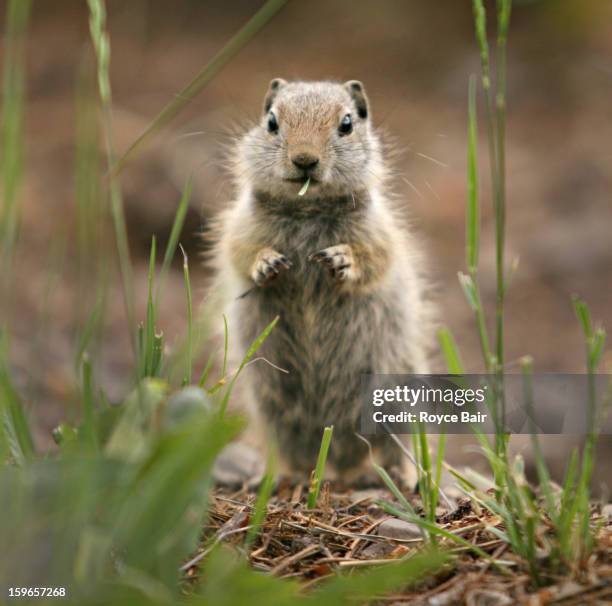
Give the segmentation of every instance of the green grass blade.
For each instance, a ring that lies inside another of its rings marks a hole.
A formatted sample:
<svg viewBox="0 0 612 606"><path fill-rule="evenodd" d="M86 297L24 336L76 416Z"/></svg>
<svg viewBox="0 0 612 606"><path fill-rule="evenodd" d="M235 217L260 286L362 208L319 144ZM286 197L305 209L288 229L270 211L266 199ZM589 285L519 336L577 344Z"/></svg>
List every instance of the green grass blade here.
<svg viewBox="0 0 612 606"><path fill-rule="evenodd" d="M161 376L162 372L163 350L163 333L156 333L153 340L153 351L151 369L151 376L157 377Z"/></svg>
<svg viewBox="0 0 612 606"><path fill-rule="evenodd" d="M193 180L191 176L186 181L175 215L168 243L165 251L159 276L157 291L157 299L165 283L165 279L169 270L173 258L179 245L179 240L184 224L185 218L191 197L193 188ZM185 258L184 251L183 252L183 258Z"/></svg>
<svg viewBox="0 0 612 606"><path fill-rule="evenodd" d="M266 470L261 482L258 492L254 510L251 518L250 525L245 542L245 551L249 551L257 536L267 513L268 504L274 487L275 471L276 466L273 451L271 450L266 466Z"/></svg>
<svg viewBox="0 0 612 606"><path fill-rule="evenodd" d="M504 362L504 309L507 286L505 272L506 189L506 167L505 146L506 124L506 73L507 41L512 0L497 0L498 13L497 18L496 69L495 118L496 132L497 156L496 176L497 180L497 189L495 209L497 293L496 318L497 338L496 356L501 366Z"/></svg>
<svg viewBox="0 0 612 606"><path fill-rule="evenodd" d="M316 506L322 482L329 449L333 434L333 426L325 427L322 438L316 466L310 484L307 503L309 509L314 509Z"/></svg>
<svg viewBox="0 0 612 606"><path fill-rule="evenodd" d="M587 304L579 297L573 297L574 309L583 332L586 339L589 340L593 337L593 325L591 321L591 316Z"/></svg>
<svg viewBox="0 0 612 606"><path fill-rule="evenodd" d="M0 328L7 329L10 325L10 311L13 299L11 284L13 273L13 261L18 240L19 226L19 190L21 185L23 169L25 86L25 57L24 36L29 20L31 4L30 0L9 0L6 7L5 35L3 53L2 110L0 128L0 301Z"/></svg>
<svg viewBox="0 0 612 606"><path fill-rule="evenodd" d="M473 0L473 8L476 36L477 41L479 46L483 81L486 77L488 84L489 74L489 52L487 36L486 17L486 12L482 0Z"/></svg>
<svg viewBox="0 0 612 606"><path fill-rule="evenodd" d="M419 483L419 493L421 497L426 516L431 520L435 518L435 504L437 491L433 486L431 458L429 450L429 446L426 433L421 423L417 423L417 427L422 471L422 477Z"/></svg>
<svg viewBox="0 0 612 606"><path fill-rule="evenodd" d="M154 282L156 259L156 239L153 235L151 244L147 285L147 309L144 336L144 351L143 353L145 362L144 366L145 372L144 376L152 376L154 363L153 358L153 353L156 333L155 332L155 313L156 309L153 299Z"/></svg>
<svg viewBox="0 0 612 606"><path fill-rule="evenodd" d="M101 144L98 125L99 107L95 64L91 53L86 52L79 65L77 87L75 98L75 129L74 190L76 218L76 244L78 267L77 296L75 312L77 316L77 352L75 356L75 367L80 370L83 353L102 322L108 284L108 263L109 251L107 246L108 226L108 216L104 206L101 187L101 159L100 148Z"/></svg>
<svg viewBox="0 0 612 606"><path fill-rule="evenodd" d="M98 436L95 424L96 420L94 404L95 399L93 385L93 371L91 361L87 355L84 355L82 359L82 395L83 417L81 425L79 429L79 434L87 448L95 452L99 452Z"/></svg>
<svg viewBox="0 0 612 606"><path fill-rule="evenodd" d="M197 595L190 596L189 600L185 602L186 606L210 606L214 605L233 606L244 605L297 606L301 603L300 586L293 579L281 580L254 570L246 564L244 560L236 557L232 551L221 546L212 551L206 558L202 569L207 582L201 584Z"/></svg>
<svg viewBox="0 0 612 606"><path fill-rule="evenodd" d="M403 509L412 516L419 517L413 507L405 497L386 470L381 466L372 461L372 464L375 470L379 475L387 487L397 500ZM419 525L419 530L423 538L426 539L430 535Z"/></svg>
<svg viewBox="0 0 612 606"><path fill-rule="evenodd" d="M238 432L241 426L236 419L220 419L217 415L207 416L195 415L161 437L131 473L126 468L124 482L128 485L122 490L121 498L113 514L113 535L126 565L151 575L162 582L174 593L178 582L178 569L184 558L197 546L201 531L201 521L206 509L210 484L210 469L219 452Z"/></svg>
<svg viewBox="0 0 612 606"><path fill-rule="evenodd" d="M22 403L9 378L8 372L4 366L4 361L0 359L0 420L2 424L0 428L4 437L3 441L12 459L18 464L22 464L33 458L35 452L33 439Z"/></svg>
<svg viewBox="0 0 612 606"><path fill-rule="evenodd" d="M149 138L162 129L171 121L202 91L217 74L260 30L267 23L272 19L285 4L288 0L268 0L259 10L225 45L189 84L176 94L174 100L166 105L147 128L128 149L113 168L113 172L117 174L134 154Z"/></svg>
<svg viewBox="0 0 612 606"><path fill-rule="evenodd" d="M387 512L405 521L416 524L426 530L431 534L446 538L468 549L484 559L492 563L497 567L492 557L481 549L460 536L440 527L434 523L419 517L400 510L385 501L376 501Z"/></svg>
<svg viewBox="0 0 612 606"><path fill-rule="evenodd" d="M497 291L496 312L496 357L499 368L503 368L504 358L504 309L505 289L504 262L505 240L505 165L504 144L505 122L505 72L506 30L502 37L498 37L498 61L497 72L498 76L496 102L494 106L491 88L489 48L487 38L486 13L483 0L473 0L473 8L476 37L480 53L482 83L486 104L489 159L495 216L496 272ZM484 318L479 314L479 330L483 341ZM490 355L486 355L487 369L491 367ZM504 15L509 19L509 11ZM509 21L504 21L506 27Z"/></svg>
<svg viewBox="0 0 612 606"><path fill-rule="evenodd" d="M215 356L219 349L215 349L210 352L207 361L198 381L198 385L204 389L214 362Z"/></svg>
<svg viewBox="0 0 612 606"><path fill-rule="evenodd" d="M310 177L308 177L307 180L306 180L298 193L298 196L304 196L306 193L310 184Z"/></svg>
<svg viewBox="0 0 612 606"><path fill-rule="evenodd" d="M450 555L435 551L427 552L374 567L370 570L340 574L331 580L323 581L314 591L304 592L293 579L280 579L252 570L242 561L233 556L230 550L217 547L205 560L203 575L207 580L201 586L197 595L192 595L187 603L191 606L266 604L273 606L337 606L370 603L393 591L412 585L423 578L436 573L453 559Z"/></svg>
<svg viewBox="0 0 612 606"><path fill-rule="evenodd" d="M478 266L479 250L480 214L478 176L478 141L476 103L476 78L472 75L469 80L468 105L468 190L468 199L466 225L467 235L466 263L469 271L475 271Z"/></svg>
<svg viewBox="0 0 612 606"><path fill-rule="evenodd" d="M584 301L578 297L573 297L573 303L575 311L586 339L591 340L593 333L593 329L590 314L588 307Z"/></svg>
<svg viewBox="0 0 612 606"><path fill-rule="evenodd" d="M544 495L547 512L551 520L555 521L557 517L557 509L550 482L550 475L543 455L541 449L540 444L533 422L535 411L533 405L533 392L532 381L533 367L531 358L525 356L520 362L523 375L524 395L525 406L530 419L530 427L532 447L539 483Z"/></svg>
<svg viewBox="0 0 612 606"><path fill-rule="evenodd" d="M220 414L222 418L225 414L234 385L240 374L246 365L269 336L279 320L279 316L277 316L262 332L253 342L247 351L238 369L234 375L227 388L220 406Z"/></svg>
<svg viewBox="0 0 612 606"><path fill-rule="evenodd" d="M468 124L467 181L468 199L466 211L466 262L468 270L468 276L459 272L459 280L470 306L475 313L479 334L480 343L486 369L490 370L492 366L488 334L486 326L485 315L481 299L478 276L478 270L480 235L480 212L478 170L478 140L476 98L476 83L475 76L470 76L468 91ZM484 9L480 3L474 2L478 38L485 36L483 52L487 55ZM489 148L495 147L495 141L490 139ZM483 64L488 63L488 57Z"/></svg>
<svg viewBox="0 0 612 606"><path fill-rule="evenodd" d="M458 272L458 278L463 291L470 306L470 307L474 312L478 312L480 305L479 298L476 291L476 287L471 275L464 274L463 272Z"/></svg>
<svg viewBox="0 0 612 606"><path fill-rule="evenodd" d="M456 343L451 333L448 328L444 327L438 331L438 339L445 359L448 370L450 374L464 374L464 369Z"/></svg>
<svg viewBox="0 0 612 606"><path fill-rule="evenodd" d="M451 475L456 478L459 483L459 486L467 492L471 491L475 491L477 489L476 485L466 478L464 474L462 474L457 470L450 465L444 462L444 467L448 470Z"/></svg>
<svg viewBox="0 0 612 606"><path fill-rule="evenodd" d="M438 437L438 444L436 458L435 479L434 481L435 487L440 487L442 478L442 474L446 443L446 433L441 433ZM439 498L439 490L435 488L434 493L432 512L433 510L434 517Z"/></svg>
<svg viewBox="0 0 612 606"><path fill-rule="evenodd" d="M100 328L103 318L106 301L106 297L105 288L100 288L92 309L78 336L75 359L75 369L80 366L83 356L90 345L94 337Z"/></svg>
<svg viewBox="0 0 612 606"><path fill-rule="evenodd" d="M102 110L102 119L106 150L107 167L109 171L113 165L115 157L115 148L113 132L112 103L111 89L109 75L110 53L110 41L106 28L106 12L103 0L88 0L90 16L90 34L97 60L98 87ZM123 202L119 181L116 175L111 174L109 180L110 209L113 222L122 281L124 300L132 344L137 354L134 332L135 321L132 270Z"/></svg>
<svg viewBox="0 0 612 606"><path fill-rule="evenodd" d="M186 385L191 383L193 360L193 312L192 295L189 271L188 258L186 253L182 246L179 243L183 256L183 269L185 289L187 301L187 348L185 364L185 374L183 384Z"/></svg>
<svg viewBox="0 0 612 606"><path fill-rule="evenodd" d="M594 332L590 349L588 363L589 368L596 370L601 360L604 349L606 337L606 333L603 329L599 328Z"/></svg>
<svg viewBox="0 0 612 606"><path fill-rule="evenodd" d="M229 334L228 321L225 314L223 315L224 331L223 359L223 361L220 380L224 380L226 378L228 357L229 347Z"/></svg>

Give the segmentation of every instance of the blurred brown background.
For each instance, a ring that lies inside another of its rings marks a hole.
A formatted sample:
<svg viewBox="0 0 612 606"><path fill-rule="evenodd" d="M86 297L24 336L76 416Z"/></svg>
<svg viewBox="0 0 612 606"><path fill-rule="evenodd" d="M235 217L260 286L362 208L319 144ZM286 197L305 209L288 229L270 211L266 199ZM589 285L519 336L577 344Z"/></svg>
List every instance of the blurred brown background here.
<svg viewBox="0 0 612 606"><path fill-rule="evenodd" d="M166 241L185 178L193 172L196 185L182 241L191 256L194 288L198 298L205 297L205 274L193 261L202 244L197 234L232 195L221 161L221 150L240 126L257 117L270 78L363 80L371 100L374 118L400 150L395 181L428 248L430 271L445 324L450 326L460 346L466 367L475 372L482 368L472 316L457 281L457 271L464 268L464 223L466 167L466 104L468 76L480 70L469 0L291 1L172 124L154 139L122 175L131 249L135 266L138 319L144 316L146 266L152 233ZM514 3L508 60L508 260L521 259L508 296L507 355L509 370L517 370L516 359L527 353L534 355L536 371L582 372L584 365L584 348L569 296L577 292L589 302L594 318L612 331L612 4L598 0L545 0ZM66 398L74 383L75 313L81 295L77 287L78 261L75 240L75 94L80 66L90 52L86 3L78 0L35 1L28 42L26 175L22 192L23 220L14 297L19 301L13 323L13 359L46 428L64 415L53 403ZM263 3L253 0L217 1L110 0L107 8L112 50L111 67L117 147L122 152L173 97ZM113 397L119 397L126 383L131 356L117 272L113 261L103 332L97 358L97 377ZM482 276L485 303L492 309L494 290L492 231L485 139L481 137L483 225ZM170 344L185 326L185 307L179 263L164 292L160 323ZM95 254L110 255L103 247Z"/></svg>

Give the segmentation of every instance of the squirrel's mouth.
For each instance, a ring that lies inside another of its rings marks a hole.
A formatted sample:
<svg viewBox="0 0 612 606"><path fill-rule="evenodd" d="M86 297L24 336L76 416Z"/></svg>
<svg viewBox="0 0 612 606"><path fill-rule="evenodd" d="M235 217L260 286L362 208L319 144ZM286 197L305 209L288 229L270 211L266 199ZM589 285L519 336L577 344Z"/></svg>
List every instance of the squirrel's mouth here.
<svg viewBox="0 0 612 606"><path fill-rule="evenodd" d="M311 186L319 182L316 178L310 175L303 175L305 176L296 177L284 178L285 181L302 185L308 181L309 181Z"/></svg>

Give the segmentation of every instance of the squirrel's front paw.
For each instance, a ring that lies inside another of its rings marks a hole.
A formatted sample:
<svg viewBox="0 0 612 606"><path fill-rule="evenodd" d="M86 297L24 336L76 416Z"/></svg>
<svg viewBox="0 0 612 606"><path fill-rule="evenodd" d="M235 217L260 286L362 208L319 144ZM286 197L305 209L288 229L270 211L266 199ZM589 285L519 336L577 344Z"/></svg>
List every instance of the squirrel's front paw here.
<svg viewBox="0 0 612 606"><path fill-rule="evenodd" d="M308 260L317 262L326 267L330 274L336 281L341 282L357 279L357 269L351 247L345 244L338 245L329 247L309 255Z"/></svg>
<svg viewBox="0 0 612 606"><path fill-rule="evenodd" d="M257 286L265 286L274 280L279 274L281 270L287 270L291 268L292 264L286 256L270 248L263 248L257 255L251 271L251 277Z"/></svg>

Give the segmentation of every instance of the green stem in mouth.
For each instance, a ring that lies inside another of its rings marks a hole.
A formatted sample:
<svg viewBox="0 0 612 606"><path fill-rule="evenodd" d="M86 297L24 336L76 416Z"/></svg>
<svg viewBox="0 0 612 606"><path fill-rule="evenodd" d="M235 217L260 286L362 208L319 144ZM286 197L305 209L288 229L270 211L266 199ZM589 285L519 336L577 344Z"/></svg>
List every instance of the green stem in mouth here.
<svg viewBox="0 0 612 606"><path fill-rule="evenodd" d="M306 180L298 193L298 196L304 196L307 191L310 184L310 178L309 176Z"/></svg>

